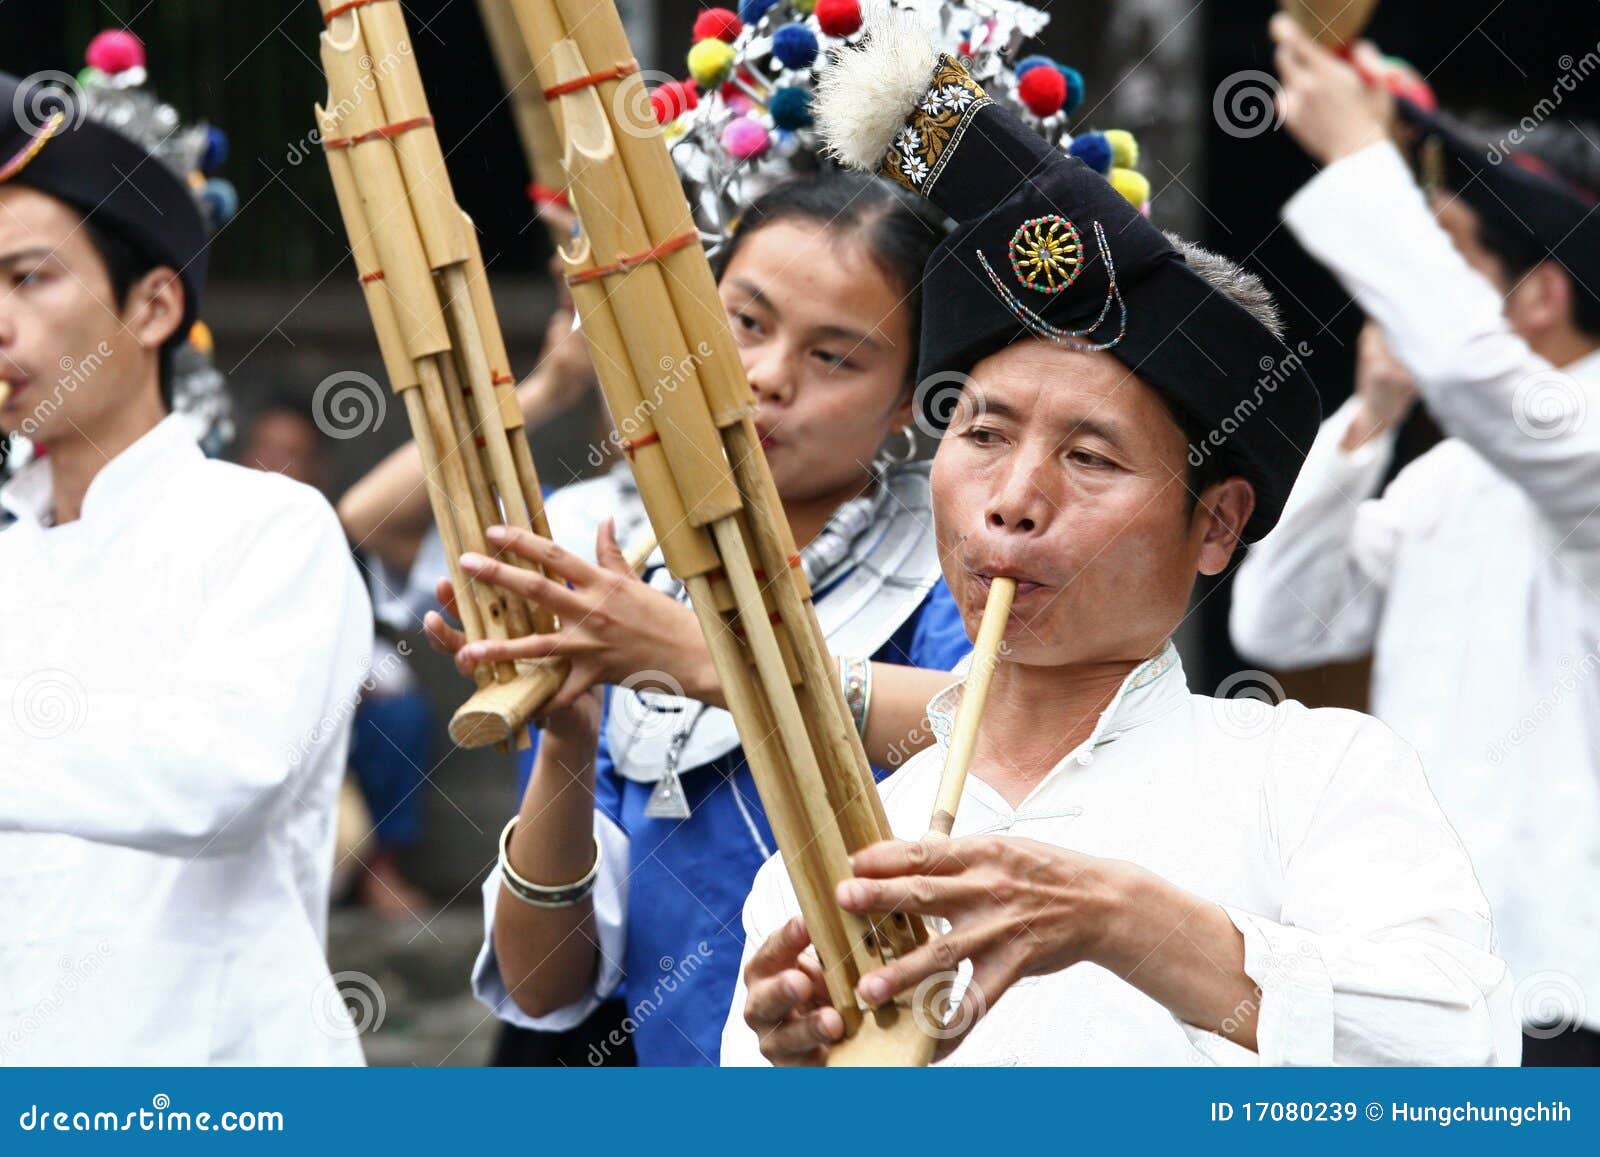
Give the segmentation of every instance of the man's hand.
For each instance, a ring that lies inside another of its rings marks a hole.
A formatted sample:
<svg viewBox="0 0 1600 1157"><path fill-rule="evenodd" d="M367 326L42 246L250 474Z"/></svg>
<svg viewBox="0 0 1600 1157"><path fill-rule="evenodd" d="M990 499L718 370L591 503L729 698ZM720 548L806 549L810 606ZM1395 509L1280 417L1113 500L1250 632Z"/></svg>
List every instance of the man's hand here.
<svg viewBox="0 0 1600 1157"><path fill-rule="evenodd" d="M1392 353L1377 323L1369 319L1359 334L1355 378L1355 394L1361 404L1342 441L1345 451L1352 451L1372 438L1404 421L1417 401L1417 385L1411 373Z"/></svg>
<svg viewBox="0 0 1600 1157"><path fill-rule="evenodd" d="M794 917L767 939L749 960L744 975L747 995L744 1012L745 1023L757 1034L763 1056L775 1066L823 1065L830 1045L843 1038L843 1017L831 1004L822 973L802 918Z"/></svg>
<svg viewBox="0 0 1600 1157"><path fill-rule="evenodd" d="M1394 115L1394 101L1386 87L1363 78L1377 78L1386 66L1374 47L1364 41L1353 48L1352 63L1317 43L1293 18L1281 13L1272 18L1268 30L1276 45L1276 65L1281 83L1278 100L1282 122L1304 150L1323 166L1387 138Z"/></svg>
<svg viewBox="0 0 1600 1157"><path fill-rule="evenodd" d="M947 1021L960 1030L940 1048L947 1054L1019 978L1058 971L1081 961L1097 961L1121 911L1122 881L1130 866L1030 840L1006 837L971 837L950 841L884 842L858 852L851 860L856 876L839 884L836 897L843 908L860 913L900 912L943 917L951 923L951 931L860 979L858 994L874 1008L912 991L928 977L955 973L962 959L972 961L972 976L960 1006Z"/></svg>

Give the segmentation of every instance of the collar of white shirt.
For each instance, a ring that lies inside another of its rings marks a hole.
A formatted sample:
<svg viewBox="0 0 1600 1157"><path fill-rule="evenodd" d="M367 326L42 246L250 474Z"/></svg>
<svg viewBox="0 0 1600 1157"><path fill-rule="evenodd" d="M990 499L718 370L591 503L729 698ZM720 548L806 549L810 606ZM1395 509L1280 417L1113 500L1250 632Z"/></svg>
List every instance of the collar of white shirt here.
<svg viewBox="0 0 1600 1157"><path fill-rule="evenodd" d="M1100 716L1090 735L1061 761L1057 768L1071 765L1086 766L1092 762L1098 749L1114 741L1129 731L1164 715L1189 697L1186 679L1177 649L1170 639L1158 654L1134 668L1124 680ZM939 748L947 750L965 684L957 682L940 691L927 704L927 715ZM951 673L964 676L971 662L970 652Z"/></svg>
<svg viewBox="0 0 1600 1157"><path fill-rule="evenodd" d="M137 507L146 502L150 487L160 484L203 456L182 416L171 413L106 464L91 482L84 497L80 519L84 522L106 518L120 518L130 506ZM53 497L52 470L48 455L31 461L0 489L0 508L19 520L42 526L49 525Z"/></svg>

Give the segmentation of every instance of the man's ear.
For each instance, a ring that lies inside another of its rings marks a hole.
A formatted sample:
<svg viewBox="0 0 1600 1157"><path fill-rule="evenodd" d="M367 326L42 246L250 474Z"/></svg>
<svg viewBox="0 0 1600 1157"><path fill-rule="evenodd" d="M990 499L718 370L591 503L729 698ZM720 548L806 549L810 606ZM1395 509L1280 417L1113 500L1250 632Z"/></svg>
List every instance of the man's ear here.
<svg viewBox="0 0 1600 1157"><path fill-rule="evenodd" d="M159 349L174 336L183 319L186 302L186 292L177 272L170 267L162 266L150 270L131 285L127 294L124 317L127 330L145 349Z"/></svg>
<svg viewBox="0 0 1600 1157"><path fill-rule="evenodd" d="M1198 570L1202 575L1215 575L1225 569L1242 540L1243 531L1254 511L1256 499L1253 486L1244 477L1234 476L1212 484L1204 491L1196 502L1191 524L1191 533L1199 538Z"/></svg>

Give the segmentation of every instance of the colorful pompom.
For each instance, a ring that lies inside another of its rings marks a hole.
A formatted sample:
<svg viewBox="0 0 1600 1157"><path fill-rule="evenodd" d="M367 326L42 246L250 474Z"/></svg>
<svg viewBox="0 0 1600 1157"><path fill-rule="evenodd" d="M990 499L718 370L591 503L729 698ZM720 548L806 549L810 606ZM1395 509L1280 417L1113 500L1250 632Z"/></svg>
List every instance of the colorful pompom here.
<svg viewBox="0 0 1600 1157"><path fill-rule="evenodd" d="M813 124L812 95L810 91L796 86L785 86L777 89L772 93L769 103L769 113L776 128L791 131L809 127Z"/></svg>
<svg viewBox="0 0 1600 1157"><path fill-rule="evenodd" d="M752 25L758 22L775 4L777 0L741 0L739 7L739 15L746 25Z"/></svg>
<svg viewBox="0 0 1600 1157"><path fill-rule="evenodd" d="M1112 148L1102 132L1090 132L1076 136L1069 147L1069 154L1078 158L1094 170L1102 174L1108 173L1112 163Z"/></svg>
<svg viewBox="0 0 1600 1157"><path fill-rule="evenodd" d="M1151 191L1149 180L1142 174L1129 168L1115 167L1111 170L1109 178L1111 186L1135 207L1142 207L1149 202Z"/></svg>
<svg viewBox="0 0 1600 1157"><path fill-rule="evenodd" d="M187 338L189 344L200 354L209 356L214 350L214 339L211 331L204 321L196 320L192 325Z"/></svg>
<svg viewBox="0 0 1600 1157"><path fill-rule="evenodd" d="M826 35L837 38L847 37L859 31L862 25L862 15L858 0L816 0L815 14L821 31Z"/></svg>
<svg viewBox="0 0 1600 1157"><path fill-rule="evenodd" d="M1067 95L1067 81L1058 69L1035 67L1023 74L1017 83L1017 96L1035 116L1042 118L1051 116L1061 109Z"/></svg>
<svg viewBox="0 0 1600 1157"><path fill-rule="evenodd" d="M225 132L217 126L207 126L205 144L201 160L201 168L208 173L215 173L227 162L229 148L228 138Z"/></svg>
<svg viewBox="0 0 1600 1157"><path fill-rule="evenodd" d="M772 44L773 53L786 68L797 70L809 69L814 63L818 54L818 43L815 36L809 28L802 24L790 24L781 28L774 34Z"/></svg>
<svg viewBox="0 0 1600 1157"><path fill-rule="evenodd" d="M1111 149L1112 165L1119 168L1132 169L1138 166L1139 153L1136 139L1132 133L1121 129L1105 130L1103 135Z"/></svg>
<svg viewBox="0 0 1600 1157"><path fill-rule="evenodd" d="M703 88L715 87L727 79L735 60L735 51L731 45L721 39L702 39L689 50L687 62L689 71L697 83Z"/></svg>
<svg viewBox="0 0 1600 1157"><path fill-rule="evenodd" d="M1037 67L1046 66L1053 68L1060 68L1052 59L1043 55L1035 54L1024 57L1015 64L1014 72L1019 81L1028 72Z"/></svg>
<svg viewBox="0 0 1600 1157"><path fill-rule="evenodd" d="M672 80L664 83L651 92L650 100L658 121L661 125L666 125L698 106L698 92L693 82Z"/></svg>
<svg viewBox="0 0 1600 1157"><path fill-rule="evenodd" d="M134 34L124 29L107 29L97 34L88 45L85 54L86 63L111 77L130 69L145 66L146 54L144 43Z"/></svg>
<svg viewBox="0 0 1600 1157"><path fill-rule="evenodd" d="M812 14L816 6L816 0L791 0L791 6L800 16L807 16Z"/></svg>
<svg viewBox="0 0 1600 1157"><path fill-rule="evenodd" d="M87 89L103 84L107 79L106 75L98 69L91 66L86 66L77 73L76 79L80 88Z"/></svg>
<svg viewBox="0 0 1600 1157"><path fill-rule="evenodd" d="M1082 104L1085 93L1084 81L1080 71L1065 65L1056 65L1066 81L1066 97L1063 103L1063 112L1069 116L1073 115Z"/></svg>
<svg viewBox="0 0 1600 1157"><path fill-rule="evenodd" d="M219 227L233 217L239 207L239 197L233 185L224 178L213 178L206 180L202 194L202 199L213 227Z"/></svg>
<svg viewBox="0 0 1600 1157"><path fill-rule="evenodd" d="M743 25L738 16L730 9L717 7L704 10L698 15L693 26L692 41L696 43L710 39L731 43L743 31Z"/></svg>
<svg viewBox="0 0 1600 1157"><path fill-rule="evenodd" d="M749 113L755 108L755 104L746 93L732 86L724 86L723 100L729 111L735 115L744 115Z"/></svg>
<svg viewBox="0 0 1600 1157"><path fill-rule="evenodd" d="M767 152L770 142L767 131L759 122L749 117L737 117L729 122L723 131L721 138L722 145L729 155L740 160L748 160L758 158Z"/></svg>

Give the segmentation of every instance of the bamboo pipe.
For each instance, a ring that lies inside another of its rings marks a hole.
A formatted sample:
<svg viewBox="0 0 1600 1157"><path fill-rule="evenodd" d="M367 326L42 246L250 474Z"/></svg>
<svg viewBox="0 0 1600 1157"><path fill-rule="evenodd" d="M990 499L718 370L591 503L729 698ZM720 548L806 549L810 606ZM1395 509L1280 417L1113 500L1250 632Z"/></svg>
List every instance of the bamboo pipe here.
<svg viewBox="0 0 1600 1157"><path fill-rule="evenodd" d="M504 85L529 171L534 181L552 190L566 187L566 176L560 162L560 144L551 112L538 83L533 63L507 0L479 0L479 7L488 40ZM558 247L568 240L567 235L557 224L546 221L553 245Z"/></svg>
<svg viewBox="0 0 1600 1157"><path fill-rule="evenodd" d="M928 834L932 838L949 838L973 754L984 707L1006 629L1016 588L1016 580L1005 577L994 577L992 581L980 625L937 792Z"/></svg>

